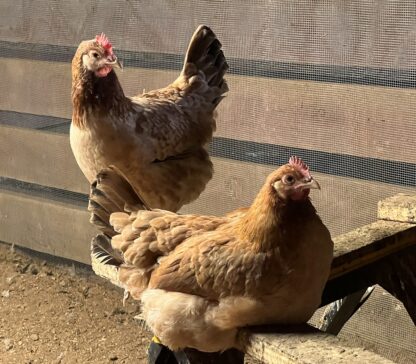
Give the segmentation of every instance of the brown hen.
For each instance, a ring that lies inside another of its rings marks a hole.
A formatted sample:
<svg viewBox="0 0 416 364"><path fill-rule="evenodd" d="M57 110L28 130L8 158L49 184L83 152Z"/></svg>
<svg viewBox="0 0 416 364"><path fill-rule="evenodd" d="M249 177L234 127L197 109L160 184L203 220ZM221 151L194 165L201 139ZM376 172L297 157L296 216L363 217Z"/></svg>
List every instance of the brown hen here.
<svg viewBox="0 0 416 364"><path fill-rule="evenodd" d="M189 347L208 352L221 351L237 345L236 340L237 329L245 326L272 323L289 324L306 322L320 304L321 295L329 274L332 259L333 245L329 232L317 214L308 196L311 188L319 188L318 183L312 178L306 165L298 158L292 157L289 162L269 175L250 208L236 210L224 217L189 215L179 215L168 211L148 209L123 177L113 169L102 171L92 189L91 200L93 211L103 222L110 216L109 222L118 234L113 237L110 245L103 236L97 237L93 244L93 258L113 269L113 280L142 303L143 315L148 325L164 344L174 350ZM125 201L128 212L107 213L121 207Z"/></svg>
<svg viewBox="0 0 416 364"><path fill-rule="evenodd" d="M84 41L80 44L72 61L72 95L73 113L70 134L71 147L80 168L90 183L94 180L101 169L114 165L129 177L130 182L141 194L151 206L176 212L182 205L190 202L199 196L212 176L212 163L204 147L211 139L216 126L214 111L228 89L227 84L223 77L228 68L219 42L212 30L205 26L199 26L191 39L185 58L183 68L178 78L169 86L130 98L125 96L113 67L120 65L109 41L103 34L92 40Z"/></svg>

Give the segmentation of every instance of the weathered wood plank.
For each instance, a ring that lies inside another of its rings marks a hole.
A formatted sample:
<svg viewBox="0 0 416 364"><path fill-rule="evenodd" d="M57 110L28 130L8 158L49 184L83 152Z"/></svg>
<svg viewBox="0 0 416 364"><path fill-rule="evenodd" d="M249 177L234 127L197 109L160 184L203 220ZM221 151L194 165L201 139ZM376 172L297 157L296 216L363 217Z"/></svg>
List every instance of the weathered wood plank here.
<svg viewBox="0 0 416 364"><path fill-rule="evenodd" d="M411 195L405 194L399 194L394 196L390 197L378 202L378 218L380 219L396 221L412 223L416 223L416 194Z"/></svg>
<svg viewBox="0 0 416 364"><path fill-rule="evenodd" d="M260 328L261 332L257 332L252 329L248 330L241 330L240 335L240 341L242 349L249 355L261 361L266 364L330 364L334 363L341 364L355 364L372 363L385 364L393 362L363 348L355 348L346 345L346 342L341 340L334 336L323 333L306 325L298 328L288 327L277 327L268 329L265 333L264 328Z"/></svg>
<svg viewBox="0 0 416 364"><path fill-rule="evenodd" d="M346 297L336 301L329 305L325 310L323 314L323 318L322 323L317 327L322 331L333 335L337 335L341 330L345 324L359 307L360 306L360 302L364 297L367 292L367 287L351 294Z"/></svg>
<svg viewBox="0 0 416 364"><path fill-rule="evenodd" d="M70 148L68 136L43 132L31 129L19 128L4 126L0 126L0 176L7 177L28 182L61 189L84 193L89 193L89 184L80 170L73 156Z"/></svg>
<svg viewBox="0 0 416 364"><path fill-rule="evenodd" d="M38 251L78 261L83 263L90 264L90 239L99 232L88 222L89 214L85 206L78 203L70 203L44 198L40 196L32 196L0 189L0 240L5 242L12 243Z"/></svg>
<svg viewBox="0 0 416 364"><path fill-rule="evenodd" d="M393 362L371 351L366 350L359 346L330 334L324 333L306 324L301 325L289 326L272 325L253 327L241 329L238 334L239 349L245 353L265 364L310 364L325 363L355 364L372 363L389 364ZM207 358L203 357L205 353L194 351L195 355L193 359L198 358L200 359L189 363L199 363L205 359L204 363L216 363L216 361L210 361L215 354L208 354ZM145 322L140 314L135 317L139 325L146 328ZM226 363L235 363L226 359ZM184 356L189 353L185 350Z"/></svg>
<svg viewBox="0 0 416 364"><path fill-rule="evenodd" d="M416 163L416 154L411 152L413 148L413 139L408 135L416 135L416 123L414 123L416 90L368 86L347 85L313 82L227 75L230 91L225 100L220 104L218 126L216 136L337 153ZM3 84L8 85L9 91L3 93L0 99L0 109L66 118L71 118L70 92L71 88L70 64L25 60L0 58L0 66L3 70ZM126 95L133 95L148 90L165 86L174 80L179 71L162 71L151 69L127 69L118 73ZM43 74L49 74L46 81Z"/></svg>
<svg viewBox="0 0 416 364"><path fill-rule="evenodd" d="M351 2L333 1L309 2L301 1L297 2L260 0L253 2L230 1L226 2L165 1L157 0L152 2L119 0L105 3L100 1L76 2L58 1L54 7L46 0L33 3L22 0L9 0L1 2L2 23L1 38L6 40L39 43L47 43L76 46L82 39L88 39L105 30L116 48L135 49L151 52L183 53L190 36L198 24L204 23L214 28L230 57L282 60L303 63L347 64L383 67L396 66L406 68L415 67L414 50L416 9L412 1L393 2L385 0L374 2L355 1Z"/></svg>
<svg viewBox="0 0 416 364"><path fill-rule="evenodd" d="M388 256L412 246L416 246L416 225L412 224L380 220L371 224L359 228L334 238L334 262L333 260L330 276L330 280L346 274Z"/></svg>

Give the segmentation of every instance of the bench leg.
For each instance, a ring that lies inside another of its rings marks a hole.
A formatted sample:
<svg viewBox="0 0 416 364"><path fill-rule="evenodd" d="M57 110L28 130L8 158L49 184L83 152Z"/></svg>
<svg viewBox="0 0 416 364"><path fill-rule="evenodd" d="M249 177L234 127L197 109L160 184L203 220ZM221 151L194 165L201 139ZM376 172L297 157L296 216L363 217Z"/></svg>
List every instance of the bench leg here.
<svg viewBox="0 0 416 364"><path fill-rule="evenodd" d="M332 303L327 307L324 313L323 321L319 327L320 330L334 335L337 335L345 324L356 311L365 301L369 297L374 287L370 287L358 291Z"/></svg>
<svg viewBox="0 0 416 364"><path fill-rule="evenodd" d="M394 256L384 268L386 272L380 280L379 284L391 294L401 301L405 307L414 324L416 325L416 251L414 254L410 254L399 257Z"/></svg>

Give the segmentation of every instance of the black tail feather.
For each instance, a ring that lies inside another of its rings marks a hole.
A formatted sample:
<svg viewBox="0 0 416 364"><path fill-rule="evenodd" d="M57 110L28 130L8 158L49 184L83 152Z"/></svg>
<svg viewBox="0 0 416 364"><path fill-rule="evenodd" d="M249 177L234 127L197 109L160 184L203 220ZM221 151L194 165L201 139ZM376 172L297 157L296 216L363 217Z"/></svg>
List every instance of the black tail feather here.
<svg viewBox="0 0 416 364"><path fill-rule="evenodd" d="M103 233L109 237L117 235L113 228L109 223L110 215L115 212L130 212L134 210L146 209L150 209L137 191L132 186L122 172L112 165L110 167L102 170L98 173L97 178L91 185L90 192L88 209L91 213L90 222L99 228Z"/></svg>
<svg viewBox="0 0 416 364"><path fill-rule="evenodd" d="M219 87L221 94L222 94L228 91L227 82L223 78L229 67L226 61L225 57L221 48L222 46L215 34L210 28L204 25L200 25L194 33L190 42L185 58L182 72L185 76L190 77L199 72L203 72L209 85L212 87ZM217 105L220 99L217 99ZM195 66L190 66L191 64Z"/></svg>
<svg viewBox="0 0 416 364"><path fill-rule="evenodd" d="M92 239L92 246L91 244L92 253L97 260L104 264L116 266L120 266L123 262L123 258L120 252L117 251L112 248L110 238L104 235L100 234Z"/></svg>

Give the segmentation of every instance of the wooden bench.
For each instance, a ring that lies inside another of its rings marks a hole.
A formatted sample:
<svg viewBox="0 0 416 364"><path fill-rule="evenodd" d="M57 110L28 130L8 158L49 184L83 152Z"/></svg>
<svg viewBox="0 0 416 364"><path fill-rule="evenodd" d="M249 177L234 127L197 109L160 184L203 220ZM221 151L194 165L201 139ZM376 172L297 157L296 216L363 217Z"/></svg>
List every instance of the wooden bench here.
<svg viewBox="0 0 416 364"><path fill-rule="evenodd" d="M323 294L322 306L341 299L334 313L327 322L323 322L321 326L326 332L321 331L307 324L298 326L273 326L241 329L239 336L240 350L263 363L298 363L303 364L322 363L391 363L393 362L370 351L345 345L344 341L335 336L354 312L362 297L368 287L378 284L402 301L412 319L416 324L416 272L410 268L416 266L416 196L398 195L379 202L378 211L378 221L334 238L335 248L331 274ZM237 350L230 350L223 353L203 353L187 349L183 352L177 354L172 363L189 364L197 363L240 364L244 363L244 355Z"/></svg>

